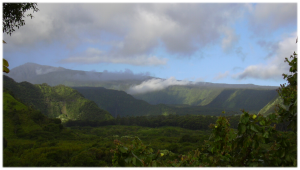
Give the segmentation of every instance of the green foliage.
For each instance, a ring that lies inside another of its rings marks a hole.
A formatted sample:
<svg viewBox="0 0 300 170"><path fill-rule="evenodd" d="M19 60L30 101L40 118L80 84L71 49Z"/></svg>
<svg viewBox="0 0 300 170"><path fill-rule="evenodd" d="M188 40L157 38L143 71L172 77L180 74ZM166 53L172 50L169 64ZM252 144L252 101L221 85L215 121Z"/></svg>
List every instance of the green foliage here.
<svg viewBox="0 0 300 170"><path fill-rule="evenodd" d="M295 133L297 130L297 55L294 51L293 55L290 56L291 60L286 59L285 57L285 62L286 62L290 65L290 69L288 70L292 73L291 75L283 74L284 79L288 80L288 85L284 84L282 84L278 90L278 92L280 96L283 100L284 106L285 104L288 109L279 105L278 106L278 113L280 117L280 121L283 122L289 121L289 125L288 127L292 129Z"/></svg>
<svg viewBox="0 0 300 170"><path fill-rule="evenodd" d="M23 14L27 11L32 9L34 11L32 12L37 12L39 10L36 6L38 5L35 3L3 3L3 33L6 33L12 35L10 34L16 30L13 28L17 27L19 30L19 27L25 25L25 21L22 19L26 16ZM32 14L28 14L27 16L31 17L31 18L33 17Z"/></svg>
<svg viewBox="0 0 300 170"><path fill-rule="evenodd" d="M71 119L74 120L80 119L85 120L107 120L113 118L108 112L99 108L95 103L84 98L82 95L72 88L61 85L53 87L49 86L46 84L40 84L34 85L27 82L17 83L12 79L4 75L4 88L8 91L13 92L13 95L25 104L32 106L33 109L39 110L46 116L53 118L59 118L64 122ZM40 118L34 118L35 121Z"/></svg>
<svg viewBox="0 0 300 170"><path fill-rule="evenodd" d="M130 95L124 92L125 91L111 90L100 87L74 87L72 88L76 90L82 94L88 99L94 101L99 107L108 111L115 117L117 117L117 115L124 117L125 116L131 116L154 115L160 115L164 113L173 114L175 113L173 109L164 105L151 105L144 101L135 99Z"/></svg>
<svg viewBox="0 0 300 170"><path fill-rule="evenodd" d="M290 62L287 58L285 61L289 63L291 75L283 74L284 78L288 80L289 85L281 85L278 91L283 100L283 103L288 106L288 110L280 106L279 107L278 113L273 113L266 116L251 114L243 110L240 119L237 130L231 129L228 119L223 116L219 117L215 124L211 124L212 134L209 140L205 142L204 146L199 150L192 151L186 155L182 155L180 160L168 161L160 161L156 154L156 157L152 155L152 148L147 148L150 153L142 155L143 159L139 158L143 164L129 164L129 166L153 166L153 164L161 166L188 166L213 167L217 166L226 167L297 167L297 79L297 55L294 51ZM117 141L113 164L115 166L127 166L125 160L133 160L129 152L137 151L140 147L146 149L141 142L135 144L134 148ZM289 122L289 126L294 132L280 132L276 130L276 124L282 122ZM190 136L186 135L181 138L182 141L189 140ZM143 160L149 160L147 162Z"/></svg>
<svg viewBox="0 0 300 170"><path fill-rule="evenodd" d="M3 58L3 72L8 73L11 71L8 69L9 63L7 62L8 61ZM4 42L4 41L3 40L3 42Z"/></svg>
<svg viewBox="0 0 300 170"><path fill-rule="evenodd" d="M277 96L277 94L275 90L264 90L244 89L225 89L210 103L206 106L210 107L228 109L234 109L238 110L243 109L249 111L257 112L270 102L273 98Z"/></svg>

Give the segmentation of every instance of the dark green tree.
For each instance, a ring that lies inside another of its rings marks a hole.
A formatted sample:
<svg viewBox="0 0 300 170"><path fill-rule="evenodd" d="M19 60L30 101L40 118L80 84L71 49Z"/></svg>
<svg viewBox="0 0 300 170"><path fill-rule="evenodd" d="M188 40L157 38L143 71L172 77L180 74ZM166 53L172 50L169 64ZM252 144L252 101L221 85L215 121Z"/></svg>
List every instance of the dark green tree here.
<svg viewBox="0 0 300 170"><path fill-rule="evenodd" d="M19 30L19 27L25 25L25 22L23 18L25 17L24 13L32 8L33 12L37 12L39 10L36 3L3 3L3 33L6 33L12 35L10 34L16 30L13 28L17 27ZM8 70L9 63L3 57L3 72L9 73L9 68ZM31 13L26 16L33 18L33 16ZM7 43L4 41L3 39L3 43Z"/></svg>
<svg viewBox="0 0 300 170"><path fill-rule="evenodd" d="M280 121L283 122L289 122L288 128L291 128L295 133L297 130L297 54L295 51L290 57L290 61L288 58L284 58L286 63L287 61L290 66L289 72L290 70L291 75L283 74L284 79L288 80L288 84L282 84L278 90L279 95L280 95L283 100L285 106L286 104L287 108L287 109L279 105L277 105L278 109L278 113L280 117Z"/></svg>
<svg viewBox="0 0 300 170"><path fill-rule="evenodd" d="M37 3L3 3L3 33L6 33L12 35L10 34L16 30L13 28L17 27L19 30L19 27L25 25L25 22L23 18L25 17L25 12L32 9L34 13L35 11L36 13L39 9L37 7ZM31 13L26 16L33 18L33 16Z"/></svg>

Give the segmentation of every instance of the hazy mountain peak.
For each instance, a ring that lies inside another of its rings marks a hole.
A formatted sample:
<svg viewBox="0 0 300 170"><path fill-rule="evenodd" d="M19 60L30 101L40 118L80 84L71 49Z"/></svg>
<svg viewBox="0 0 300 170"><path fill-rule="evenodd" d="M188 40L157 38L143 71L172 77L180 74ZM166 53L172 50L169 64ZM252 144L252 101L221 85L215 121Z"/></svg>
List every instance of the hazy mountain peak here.
<svg viewBox="0 0 300 170"><path fill-rule="evenodd" d="M52 72L65 70L64 68L60 67L56 67L44 65L40 65L35 63L31 63L29 62L22 65L16 67L12 69L11 70L7 75L11 77L16 81L18 82L25 81L29 81L30 83L30 80L39 75L47 74L48 73Z"/></svg>

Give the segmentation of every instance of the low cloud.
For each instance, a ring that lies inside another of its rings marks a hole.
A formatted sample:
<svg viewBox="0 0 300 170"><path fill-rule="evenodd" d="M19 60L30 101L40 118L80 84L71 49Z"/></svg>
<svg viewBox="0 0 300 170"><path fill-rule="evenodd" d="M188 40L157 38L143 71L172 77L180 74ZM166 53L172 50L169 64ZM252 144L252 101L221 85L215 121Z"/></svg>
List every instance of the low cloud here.
<svg viewBox="0 0 300 170"><path fill-rule="evenodd" d="M67 58L60 61L62 63L78 63L85 64L106 63L119 63L132 65L143 66L153 66L166 65L168 60L165 58L159 58L155 56L149 56L143 55L132 57L124 57L112 55L108 55L103 52L103 51L93 48L88 48L84 53L77 55L79 56L71 57Z"/></svg>
<svg viewBox="0 0 300 170"><path fill-rule="evenodd" d="M127 91L128 94L140 94L147 93L149 92L162 90L170 86L177 85L185 85L192 84L192 83L186 80L182 81L176 80L176 78L175 77L171 77L168 79L152 79L142 82L141 84L130 87Z"/></svg>
<svg viewBox="0 0 300 170"><path fill-rule="evenodd" d="M297 45L295 42L297 36L296 32L287 37L285 37L282 41L278 43L278 48L275 52L275 53L274 57L268 59L266 64L251 65L249 66L242 72L232 76L233 78L240 79L254 78L257 79L265 79L282 80L282 74L284 73L288 73L289 71L289 67L288 63L284 63L285 58L289 58L289 57L295 50L297 53Z"/></svg>
<svg viewBox="0 0 300 170"><path fill-rule="evenodd" d="M216 76L212 79L214 80L219 80L225 78L229 75L229 71L224 72L226 73L220 73Z"/></svg>
<svg viewBox="0 0 300 170"><path fill-rule="evenodd" d="M108 72L110 71L105 70L102 72L92 72L94 71L88 72L83 72L81 75L80 73L76 74L72 77L72 79L84 81L101 81L120 80L143 80L147 78L150 74L149 72L143 73L135 74L129 69L125 69L124 71Z"/></svg>
<svg viewBox="0 0 300 170"><path fill-rule="evenodd" d="M52 72L54 72L60 70L60 68L56 67L53 67L49 68L43 68L45 69L41 68L37 68L35 71L36 75L41 75L46 74Z"/></svg>

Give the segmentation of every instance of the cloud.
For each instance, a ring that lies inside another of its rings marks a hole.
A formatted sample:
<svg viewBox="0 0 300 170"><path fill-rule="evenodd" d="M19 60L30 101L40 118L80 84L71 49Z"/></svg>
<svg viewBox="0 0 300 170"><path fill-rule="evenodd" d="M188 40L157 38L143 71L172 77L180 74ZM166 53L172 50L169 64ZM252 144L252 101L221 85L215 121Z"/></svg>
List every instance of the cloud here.
<svg viewBox="0 0 300 170"><path fill-rule="evenodd" d="M224 31L225 36L222 41L222 47L225 52L229 52L230 48L231 50L233 46L238 42L239 38L239 36L235 34L234 30L232 29L226 28L222 31Z"/></svg>
<svg viewBox="0 0 300 170"><path fill-rule="evenodd" d="M243 48L242 47L238 47L235 52L236 52L237 56L241 58L242 60L243 61L244 61L247 55L247 53L246 55L243 51Z"/></svg>
<svg viewBox="0 0 300 170"><path fill-rule="evenodd" d="M220 73L216 76L212 79L214 80L219 80L225 78L229 75L229 71L224 72L226 73Z"/></svg>
<svg viewBox="0 0 300 170"><path fill-rule="evenodd" d="M12 46L6 46L6 51L12 51L18 48L24 47L33 51L41 44L45 45L56 44L68 50L73 50L80 45L89 46L91 42L93 47L102 45L107 42L114 42L118 45L107 45L108 49L103 51L102 55L98 55L94 57L88 57L88 60L100 62L125 63L136 65L144 65L147 61L152 65L163 65L165 61L150 54L161 45L166 51L174 56L189 56L212 44L220 43L220 39L224 49L229 49L238 39L238 37L230 26L235 20L243 16L244 11L248 9L247 4L235 3L221 3L217 4L203 3L172 4L174 3L158 4L139 4L135 3L125 4L118 3L114 4L104 3L89 3L83 4L73 3L38 3L39 12L34 13L34 19L25 18L26 25L15 31L12 36L4 35L4 39L7 39ZM82 57L76 57L65 61L81 61ZM135 62L135 60L144 60Z"/></svg>
<svg viewBox="0 0 300 170"><path fill-rule="evenodd" d="M257 3L252 11L251 15L249 19L249 24L250 28L254 33L255 35L259 36L263 35L267 35L283 27L294 25L297 25L297 3Z"/></svg>
<svg viewBox="0 0 300 170"><path fill-rule="evenodd" d="M113 55L109 56L104 53L100 50L93 48L89 48L82 54L81 55L67 58L60 61L62 63L78 63L85 64L106 63L120 63L133 65L144 66L152 66L163 65L167 64L168 59L164 58L159 58L155 56L148 56L144 55L132 57L128 57L116 56Z"/></svg>
<svg viewBox="0 0 300 170"><path fill-rule="evenodd" d="M51 67L53 68L48 68L42 69L44 68L38 68L35 70L36 74L37 75L41 75L46 74L52 72L54 72L62 69L55 67Z"/></svg>
<svg viewBox="0 0 300 170"><path fill-rule="evenodd" d="M297 53L297 45L295 42L297 36L296 32L285 38L280 42L278 44L278 48L275 53L274 57L268 59L266 64L251 65L246 68L243 72L233 75L232 77L238 79L245 79L249 78L260 79L265 79L282 80L282 74L284 73L288 73L289 71L289 65L286 63L284 63L285 58L289 58L289 57L295 50Z"/></svg>
<svg viewBox="0 0 300 170"><path fill-rule="evenodd" d="M269 42L262 40L261 40L256 43L266 50L270 52L268 54L265 58L273 57L272 56L276 54L276 51L279 47L279 42Z"/></svg>
<svg viewBox="0 0 300 170"><path fill-rule="evenodd" d="M185 85L192 84L191 82L187 81L180 81L175 79L175 77L171 77L168 79L152 79L142 82L141 84L130 87L127 91L128 94L138 94L147 93L149 92L162 90L170 86L177 85Z"/></svg>
<svg viewBox="0 0 300 170"><path fill-rule="evenodd" d="M130 69L126 69L123 71L110 72L106 70L105 70L102 72L101 73L92 71L88 72L85 72L81 74L75 74L71 79L79 80L84 81L101 81L120 80L143 80L147 78L151 74L148 72L144 73L134 74Z"/></svg>

